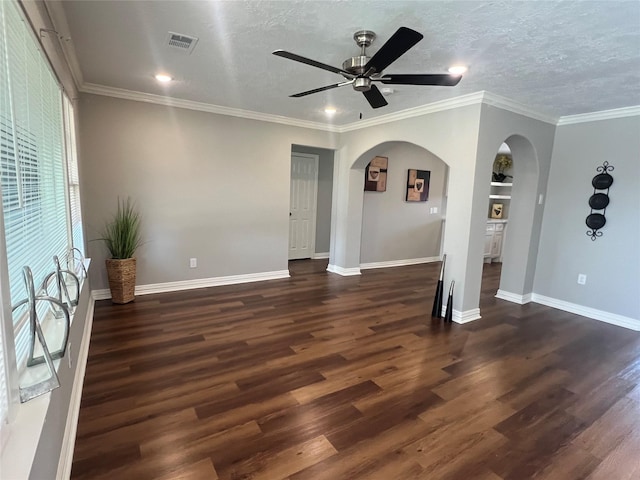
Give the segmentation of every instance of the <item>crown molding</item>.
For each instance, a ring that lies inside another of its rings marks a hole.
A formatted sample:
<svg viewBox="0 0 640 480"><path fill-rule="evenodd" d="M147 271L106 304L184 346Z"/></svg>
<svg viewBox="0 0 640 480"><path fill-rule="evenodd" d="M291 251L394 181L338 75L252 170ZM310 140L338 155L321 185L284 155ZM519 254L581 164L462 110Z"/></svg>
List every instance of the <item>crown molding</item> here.
<svg viewBox="0 0 640 480"><path fill-rule="evenodd" d="M52 24L58 35L69 39L69 41L59 41L61 49L77 91L79 91L84 82L81 68L77 56L64 10L61 2L42 2Z"/></svg>
<svg viewBox="0 0 640 480"><path fill-rule="evenodd" d="M380 116L367 120L358 121L338 127L338 133L343 133L397 121L416 117L461 107L479 104L483 101L483 92L475 92L475 93L464 95L411 108L385 115Z"/></svg>
<svg viewBox="0 0 640 480"><path fill-rule="evenodd" d="M262 113L193 101L174 98L117 88L104 86L90 83L84 83L80 89L81 92L130 100L198 111L268 122L282 124L292 126L326 131L331 132L339 132L339 127L328 124L303 120L282 116Z"/></svg>
<svg viewBox="0 0 640 480"><path fill-rule="evenodd" d="M635 116L640 115L640 106L634 106L602 111L568 116L556 117L538 112L524 105L509 99L486 91L482 91L443 100L377 117L340 126L245 110L188 100L179 99L90 83L82 83L79 92L174 107L267 122L336 133L344 133L397 121L462 107L480 104L492 106L553 125L563 125ZM69 54L71 70L77 82L83 77L75 60L75 53L70 45L70 52L65 50Z"/></svg>
<svg viewBox="0 0 640 480"><path fill-rule="evenodd" d="M483 90L483 93L482 103L515 113L521 115L554 125L558 124L558 117L545 114L538 112L525 105L504 97Z"/></svg>
<svg viewBox="0 0 640 480"><path fill-rule="evenodd" d="M595 112L580 114L565 116L560 117L557 123L558 126L595 121L629 117L634 116L640 116L640 105L633 106Z"/></svg>

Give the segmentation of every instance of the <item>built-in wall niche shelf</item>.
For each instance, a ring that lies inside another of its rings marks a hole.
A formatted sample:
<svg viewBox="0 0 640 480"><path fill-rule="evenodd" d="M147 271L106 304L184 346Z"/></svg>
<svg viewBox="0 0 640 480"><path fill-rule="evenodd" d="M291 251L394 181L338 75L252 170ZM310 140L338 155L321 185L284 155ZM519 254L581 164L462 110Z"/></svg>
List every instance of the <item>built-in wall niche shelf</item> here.
<svg viewBox="0 0 640 480"><path fill-rule="evenodd" d="M512 187L513 185L513 183L509 182L510 183L504 182L492 182L489 184L493 187Z"/></svg>
<svg viewBox="0 0 640 480"><path fill-rule="evenodd" d="M513 182L504 182L490 181L490 187L489 198L490 200L489 205L488 218L499 219L507 219L509 214L509 213Z"/></svg>

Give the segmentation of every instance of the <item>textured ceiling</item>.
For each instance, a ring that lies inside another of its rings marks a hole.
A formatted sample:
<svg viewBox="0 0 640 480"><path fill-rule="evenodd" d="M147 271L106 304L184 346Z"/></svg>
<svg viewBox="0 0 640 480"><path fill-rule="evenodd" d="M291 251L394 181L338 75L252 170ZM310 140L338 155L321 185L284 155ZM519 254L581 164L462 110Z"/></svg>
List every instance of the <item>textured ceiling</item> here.
<svg viewBox="0 0 640 480"><path fill-rule="evenodd" d="M368 118L483 90L506 97L541 113L556 116L585 113L640 104L640 1L382 1L64 1L63 5L84 82L306 120L327 122L323 109L330 104L339 110L332 122L338 125L354 122L361 112ZM395 93L387 98L389 106L372 111L363 96L348 86L301 98L288 98L290 94L342 81L341 76L271 55L272 50L283 49L336 66L359 51L351 36L358 29L371 29L379 36L369 51L372 55L401 25L421 32L425 38L391 66L384 73L440 73L453 63L467 63L471 68L457 87L394 86ZM192 55L184 55L165 46L168 31L196 36L200 39ZM158 71L168 72L177 80L168 86L160 86L152 77Z"/></svg>

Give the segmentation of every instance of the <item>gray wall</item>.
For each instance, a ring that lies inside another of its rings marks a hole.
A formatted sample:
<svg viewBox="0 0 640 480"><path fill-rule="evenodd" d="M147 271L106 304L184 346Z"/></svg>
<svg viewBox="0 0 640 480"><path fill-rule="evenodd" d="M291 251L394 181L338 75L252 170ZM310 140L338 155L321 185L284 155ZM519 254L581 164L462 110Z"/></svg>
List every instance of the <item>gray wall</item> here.
<svg viewBox="0 0 640 480"><path fill-rule="evenodd" d="M439 256L442 233L443 199L446 164L424 149L408 143L398 142L391 142L372 149L369 157L379 156L388 157L387 188L386 192L364 192L362 226L361 263L365 263L433 257ZM427 202L405 202L408 169L430 170L429 198ZM437 214L429 214L432 207L437 207Z"/></svg>
<svg viewBox="0 0 640 480"><path fill-rule="evenodd" d="M311 154L319 155L318 176L317 205L316 226L315 253L328 253L330 249L331 219L333 179L334 155L334 151L326 149L296 145L292 146L292 152Z"/></svg>
<svg viewBox="0 0 640 480"><path fill-rule="evenodd" d="M503 141L508 144L513 156L513 184L509 209L509 218L503 251L503 259L500 289L506 292L523 296L532 293L535 268L544 204L538 204L538 195L546 191L555 131L555 125L536 120L488 105L483 105L480 126L477 169L478 173L475 184L474 207L481 207L474 219L473 233L475 241L473 258L478 277L478 290L481 278L482 264L482 247L479 243L481 236L486 232L486 213L489 205L490 179L495 155Z"/></svg>
<svg viewBox="0 0 640 480"><path fill-rule="evenodd" d="M535 278L535 293L556 299L640 320L640 295L638 290L640 269L640 116L558 126L556 135ZM586 235L585 217L591 212L587 202L593 191L591 181L598 167L606 159L616 168L611 174L615 180L610 190L610 203L606 211L607 224L602 230L603 236L594 241ZM580 273L588 275L586 285L577 285L577 277Z"/></svg>
<svg viewBox="0 0 640 480"><path fill-rule="evenodd" d="M92 275L92 288L103 289L108 287L103 264L106 252L101 242L92 242L114 212L117 197L129 196L136 201L142 216L144 245L137 252L138 266L137 285L144 285L234 275L287 270L288 252L288 225L291 146L296 143L331 149L334 135L327 132L101 96L82 94L79 104L83 207L88 241L88 256L92 257L96 268ZM190 257L198 258L198 268L189 269Z"/></svg>
<svg viewBox="0 0 640 480"><path fill-rule="evenodd" d="M88 281L85 281L74 315L74 319L70 329L69 346L64 358L59 362L58 375L61 385L58 389L52 391L47 412L29 477L32 480L54 479L59 462L62 446L76 371L79 366L78 357L82 339L85 332L87 313L90 302L91 288Z"/></svg>

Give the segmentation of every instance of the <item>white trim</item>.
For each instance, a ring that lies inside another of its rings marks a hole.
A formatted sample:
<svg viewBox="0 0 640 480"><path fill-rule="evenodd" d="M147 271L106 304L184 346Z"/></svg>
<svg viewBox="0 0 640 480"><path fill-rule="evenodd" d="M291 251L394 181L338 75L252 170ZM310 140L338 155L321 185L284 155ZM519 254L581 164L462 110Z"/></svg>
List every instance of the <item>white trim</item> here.
<svg viewBox="0 0 640 480"><path fill-rule="evenodd" d="M581 114L565 116L560 117L557 123L558 126L565 125L588 122L635 116L640 115L640 105L632 106L615 109L601 111Z"/></svg>
<svg viewBox="0 0 640 480"><path fill-rule="evenodd" d="M554 125L564 125L640 115L640 105L588 113L558 117L538 112L523 104L487 91L481 91L435 102L368 119L341 125L335 125L240 109L134 91L85 82L79 88L80 92L193 110L300 127L337 133L343 133L434 113L477 104L485 104ZM70 64L70 69L76 82L82 81L76 66ZM68 49L64 52L72 59L75 57L75 53Z"/></svg>
<svg viewBox="0 0 640 480"><path fill-rule="evenodd" d="M338 132L343 133L401 120L420 116L466 106L474 105L482 103L484 92L481 91L473 93L439 101L416 107L411 108L365 120L362 120L338 127Z"/></svg>
<svg viewBox="0 0 640 480"><path fill-rule="evenodd" d="M218 286L246 283L287 278L291 277L288 270L282 270L278 271L262 272L257 273L189 280L142 285L135 286L135 295L142 295L171 292ZM110 289L92 290L92 295L95 300L111 299Z"/></svg>
<svg viewBox="0 0 640 480"><path fill-rule="evenodd" d="M124 99L205 112L262 121L332 132L338 132L339 128L333 125L303 120L282 116L251 111L193 101L174 98L117 88L104 86L90 83L85 83L80 88L80 92Z"/></svg>
<svg viewBox="0 0 640 480"><path fill-rule="evenodd" d="M361 274L359 267L345 268L331 264L329 264L326 271L337 274L343 276L353 276Z"/></svg>
<svg viewBox="0 0 640 480"><path fill-rule="evenodd" d="M525 105L504 97L492 93L487 91L483 91L482 103L515 113L521 115L554 125L556 125L558 121L558 117L541 113L536 111Z"/></svg>
<svg viewBox="0 0 640 480"><path fill-rule="evenodd" d="M328 259L330 256L330 252L323 252L321 253L316 253L312 254L312 259Z"/></svg>
<svg viewBox="0 0 640 480"><path fill-rule="evenodd" d="M637 331L640 331L640 319L636 319L584 306L549 297L533 293L531 300L534 302L596 320Z"/></svg>
<svg viewBox="0 0 640 480"><path fill-rule="evenodd" d="M435 262L439 262L441 259L438 256L434 257L427 257L408 259L388 261L363 263L359 265L361 270L368 269L384 268L411 265L428 263Z"/></svg>
<svg viewBox="0 0 640 480"><path fill-rule="evenodd" d="M76 89L80 91L80 87L84 82L83 76L73 41L62 41L62 39L58 41L65 60L68 66ZM44 6L58 36L69 38L71 36L65 12L61 2L43 2Z"/></svg>
<svg viewBox="0 0 640 480"><path fill-rule="evenodd" d="M530 293L523 295L517 294L503 290L499 289L494 297L511 302L522 305L532 302L532 294Z"/></svg>
<svg viewBox="0 0 640 480"><path fill-rule="evenodd" d="M460 324L468 323L472 321L480 319L481 317L479 308L469 310L465 311L458 311L453 308L452 317L453 321Z"/></svg>
<svg viewBox="0 0 640 480"><path fill-rule="evenodd" d="M453 322L460 324L464 324L481 318L479 308L469 310L465 311L459 311L455 309L452 310L452 318ZM442 310L442 317L444 317L446 312L446 305L443 305Z"/></svg>
<svg viewBox="0 0 640 480"><path fill-rule="evenodd" d="M95 300L92 296L89 301L82 340L78 353L76 368L65 429L56 476L56 480L67 480L70 478L80 408L84 378L85 374L92 328L94 313Z"/></svg>

